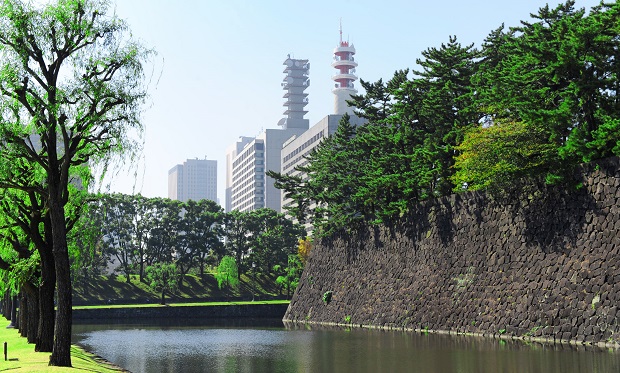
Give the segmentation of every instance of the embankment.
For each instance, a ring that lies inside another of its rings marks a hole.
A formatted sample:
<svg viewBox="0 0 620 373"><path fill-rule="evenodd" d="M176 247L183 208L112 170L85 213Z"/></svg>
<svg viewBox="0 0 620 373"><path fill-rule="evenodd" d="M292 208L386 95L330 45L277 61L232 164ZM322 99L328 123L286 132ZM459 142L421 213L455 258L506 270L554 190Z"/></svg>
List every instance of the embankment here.
<svg viewBox="0 0 620 373"><path fill-rule="evenodd" d="M543 184L523 186L501 196L474 192L428 201L400 221L390 226L370 227L324 239L316 245L285 316L284 321L324 323L348 323L359 326L431 330L512 337L541 337L548 340L577 343L608 343L617 346L620 335L620 162L617 157L580 167L570 187L550 187ZM331 291L331 302L324 303L323 295Z"/></svg>
<svg viewBox="0 0 620 373"><path fill-rule="evenodd" d="M269 318L273 319L282 318L287 308L288 303L277 303L275 304L240 304L218 305L209 305L201 306L197 305L185 306L180 305L155 307L120 307L73 309L73 321L97 320L160 319L173 319L177 320L190 319L235 319L258 318Z"/></svg>

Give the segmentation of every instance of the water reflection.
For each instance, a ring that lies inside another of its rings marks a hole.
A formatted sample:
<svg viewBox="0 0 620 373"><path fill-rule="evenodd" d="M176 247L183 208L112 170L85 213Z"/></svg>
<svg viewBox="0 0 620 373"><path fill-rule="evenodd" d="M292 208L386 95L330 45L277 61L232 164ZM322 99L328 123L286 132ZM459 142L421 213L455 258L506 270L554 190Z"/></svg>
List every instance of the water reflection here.
<svg viewBox="0 0 620 373"><path fill-rule="evenodd" d="M459 373L498 372L514 373L555 372L620 372L620 352L571 346L528 344L518 341L506 341L463 336L423 335L417 333L360 329L347 330L330 328L284 328L280 322L269 322L266 326L246 325L190 325L74 325L74 341L109 360L133 372L297 372L455 372Z"/></svg>

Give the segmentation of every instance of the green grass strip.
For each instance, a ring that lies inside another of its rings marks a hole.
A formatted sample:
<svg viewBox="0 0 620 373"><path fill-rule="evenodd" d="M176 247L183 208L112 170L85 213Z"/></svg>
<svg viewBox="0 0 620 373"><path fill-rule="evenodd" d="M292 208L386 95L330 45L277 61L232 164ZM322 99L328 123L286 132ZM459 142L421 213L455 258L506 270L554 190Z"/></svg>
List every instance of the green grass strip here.
<svg viewBox="0 0 620 373"><path fill-rule="evenodd" d="M21 337L17 329L7 329L6 327L10 322L4 318L0 318L0 351L3 351L3 343L7 342L7 359L5 362L3 352L0 352L0 371L19 372L85 372L119 372L124 370L117 367L112 366L102 359L84 350L80 347L73 345L71 348L72 368L56 367L48 367L50 352L34 352L35 344L29 344L26 338Z"/></svg>
<svg viewBox="0 0 620 373"><path fill-rule="evenodd" d="M137 304L115 305L78 306L72 308L77 310L81 309L100 309L123 308L143 308L166 307L183 307L206 306L221 306L244 305L265 305L269 304L273 305L282 304L289 304L290 300L269 300L267 301L246 301L224 302L206 302L184 303L172 303L164 305L158 304Z"/></svg>

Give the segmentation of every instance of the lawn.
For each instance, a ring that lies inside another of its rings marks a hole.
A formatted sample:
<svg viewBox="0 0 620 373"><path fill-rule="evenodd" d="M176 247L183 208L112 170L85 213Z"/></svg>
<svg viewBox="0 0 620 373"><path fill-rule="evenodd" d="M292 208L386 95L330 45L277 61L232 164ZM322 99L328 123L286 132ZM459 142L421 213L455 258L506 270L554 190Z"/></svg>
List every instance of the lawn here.
<svg viewBox="0 0 620 373"><path fill-rule="evenodd" d="M218 306L241 305L251 305L274 304L287 304L291 302L288 300L269 300L267 301L242 301L220 302L202 302L180 303L171 303L163 305L153 303L145 304L135 304L113 305L102 305L80 306L74 306L73 309L84 309L117 308L142 308L157 307L200 306Z"/></svg>
<svg viewBox="0 0 620 373"><path fill-rule="evenodd" d="M20 336L19 331L12 328L8 329L5 327L11 323L4 318L0 318L0 344L7 343L7 361L4 360L4 355L0 356L0 371L21 372L102 372L121 372L125 370L111 365L102 359L90 353L75 345L71 347L72 364L73 368L55 367L48 366L49 358L52 353L46 352L34 352L34 344L29 344L26 338Z"/></svg>
<svg viewBox="0 0 620 373"><path fill-rule="evenodd" d="M215 278L209 273L203 277L196 275L185 275L182 284L174 294L166 294L166 302L171 303L220 301L246 299L264 300L282 296L279 292L273 276L252 276L242 275L238 286L234 289L229 288L219 289ZM97 276L86 281L75 281L74 286L73 301L75 305L135 304L140 303L148 304L153 303L159 303L161 294L149 288L147 284L139 281L138 276L131 276L131 281L127 282L125 276Z"/></svg>

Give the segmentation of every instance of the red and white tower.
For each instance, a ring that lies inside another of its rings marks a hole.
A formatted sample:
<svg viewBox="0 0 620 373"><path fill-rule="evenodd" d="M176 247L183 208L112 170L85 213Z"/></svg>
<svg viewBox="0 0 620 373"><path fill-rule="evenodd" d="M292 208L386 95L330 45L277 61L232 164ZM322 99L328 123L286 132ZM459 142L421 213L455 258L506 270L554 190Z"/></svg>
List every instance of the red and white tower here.
<svg viewBox="0 0 620 373"><path fill-rule="evenodd" d="M334 61L331 65L338 71L332 78L335 82L335 88L332 90L335 96L334 105L334 114L342 114L346 113L353 114L353 109L349 107L346 101L349 100L351 95L357 93L353 82L358 79L354 73L358 64L354 61L355 47L347 41L343 41L342 36L342 25L340 25L340 40L339 44L334 50Z"/></svg>

